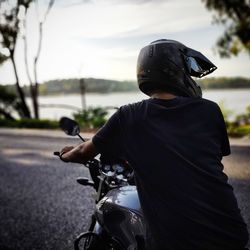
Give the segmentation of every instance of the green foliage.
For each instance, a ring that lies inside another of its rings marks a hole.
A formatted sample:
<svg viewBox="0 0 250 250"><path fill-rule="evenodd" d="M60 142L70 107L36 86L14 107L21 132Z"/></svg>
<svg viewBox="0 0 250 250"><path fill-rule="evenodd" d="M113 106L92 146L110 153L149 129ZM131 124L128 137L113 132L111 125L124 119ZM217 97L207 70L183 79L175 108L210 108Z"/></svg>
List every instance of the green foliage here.
<svg viewBox="0 0 250 250"><path fill-rule="evenodd" d="M23 111L23 107L18 97L15 92L15 90L12 85L12 87L0 85L0 117L3 117L7 119L14 119L13 113L15 113L19 115L20 117L24 117Z"/></svg>
<svg viewBox="0 0 250 250"><path fill-rule="evenodd" d="M231 133L236 136L242 136L249 135L250 133L250 125L241 125L243 126L236 127Z"/></svg>
<svg viewBox="0 0 250 250"><path fill-rule="evenodd" d="M18 107L19 111L19 115L26 117L30 117L30 111L26 103L24 94L20 84L17 72L16 62L14 57L16 46L17 40L20 33L21 24L23 21L22 13L22 9L27 9L32 1L33 0L19 0L15 1L1 0L0 3L0 47L9 53L7 55L0 53L0 63L2 63L9 59L11 60L13 66L16 83L17 91L18 89L19 100Z"/></svg>
<svg viewBox="0 0 250 250"><path fill-rule="evenodd" d="M218 24L223 24L225 27L225 31L223 35L218 39L217 43L217 47L219 54L223 57L230 57L230 55L236 55L244 49L250 56L250 7L249 0L202 0L206 6L210 10L215 10L216 14L214 17L214 22Z"/></svg>
<svg viewBox="0 0 250 250"><path fill-rule="evenodd" d="M58 122L56 121L45 119L38 120L40 119L25 118L18 120L11 120L0 118L0 127L20 128L30 128L49 129L55 129L59 127Z"/></svg>
<svg viewBox="0 0 250 250"><path fill-rule="evenodd" d="M224 118L227 130L229 135L235 137L241 137L250 134L250 107L249 105L246 109L246 113L241 114L237 116L236 117L233 121L230 121L229 117L232 115L232 111L227 108L226 107L224 102L222 100L219 104L221 110Z"/></svg>
<svg viewBox="0 0 250 250"><path fill-rule="evenodd" d="M228 133L230 137L242 137L248 135L250 135L250 125L242 125L240 126L230 126L228 129Z"/></svg>
<svg viewBox="0 0 250 250"><path fill-rule="evenodd" d="M91 93L105 93L125 91L133 91L138 90L138 88L136 82L123 81L123 82L119 81L111 80L100 79L88 78L84 80L86 91L86 92ZM39 85L39 92L41 95L66 94L79 93L80 89L80 80L78 79L63 79L61 80L55 80L49 81ZM28 89L25 90L28 92Z"/></svg>
<svg viewBox="0 0 250 250"><path fill-rule="evenodd" d="M0 65L5 62L8 58L9 57L4 54L0 52Z"/></svg>
<svg viewBox="0 0 250 250"><path fill-rule="evenodd" d="M79 124L81 128L88 129L99 128L105 124L107 120L107 115L108 113L106 109L99 107L91 107L86 110L81 111L77 113L73 114L74 118Z"/></svg>
<svg viewBox="0 0 250 250"><path fill-rule="evenodd" d="M239 126L250 125L250 106L248 106L246 110L247 110L247 112L243 114L238 115L235 120L234 122L236 126Z"/></svg>
<svg viewBox="0 0 250 250"><path fill-rule="evenodd" d="M7 88L4 86L0 85L0 117L4 117L4 118L13 120L14 119L12 115L13 111L15 108L17 104L17 97L15 93L11 91Z"/></svg>
<svg viewBox="0 0 250 250"><path fill-rule="evenodd" d="M10 57L14 55L14 53L16 45L17 38L20 31L20 24L21 20L20 16L21 9L23 8L27 9L31 3L33 1L31 0L24 0L12 1L2 0L0 3L1 7L0 16L1 14L0 31L0 43L2 47L9 51L9 55ZM1 62L5 61L7 58L3 55L1 53Z"/></svg>
<svg viewBox="0 0 250 250"><path fill-rule="evenodd" d="M136 81L119 81L98 79L90 78L85 79L86 89L86 93L103 93L124 92L139 91ZM79 94L80 88L79 79L65 79L61 80L55 80L49 81L39 85L39 93L42 95L72 94ZM240 88L250 88L250 78L236 77L232 78L222 77L212 78L206 78L201 80L197 80L203 89L222 89L231 88L235 89ZM24 89L25 95L29 96L30 92L29 86L25 86ZM15 92L15 85L5 85L9 90Z"/></svg>
<svg viewBox="0 0 250 250"><path fill-rule="evenodd" d="M241 88L250 88L250 79L241 77L234 77L230 78L224 77L209 77L211 78L207 78L200 80L197 81L203 89L223 89L230 88L234 89Z"/></svg>
<svg viewBox="0 0 250 250"><path fill-rule="evenodd" d="M228 109L226 106L224 101L220 101L219 104L221 110L224 118L227 129L229 129L229 128L231 124L229 120L229 117L233 114L232 110Z"/></svg>
<svg viewBox="0 0 250 250"><path fill-rule="evenodd" d="M250 106L248 106L246 110L247 112L243 114L237 116L233 122L228 122L228 126L227 127L229 135L234 136L242 136L250 134Z"/></svg>
<svg viewBox="0 0 250 250"><path fill-rule="evenodd" d="M17 124L16 120L5 119L1 117L0 118L0 127L6 127L11 128L18 127Z"/></svg>
<svg viewBox="0 0 250 250"><path fill-rule="evenodd" d="M54 129L59 127L58 122L56 121L45 119L36 119L24 118L19 120L18 121L18 127L21 128L40 128L45 129L47 128Z"/></svg>
<svg viewBox="0 0 250 250"><path fill-rule="evenodd" d="M85 79L85 81L86 93L108 93L112 92L129 91L133 91L138 90L137 86L135 82L123 82L112 80L97 79L91 78ZM45 84L39 84L39 91L41 95L66 94L80 93L79 92L80 90L79 79L66 79L62 80L55 80L43 83Z"/></svg>
<svg viewBox="0 0 250 250"><path fill-rule="evenodd" d="M16 94L6 87L2 85L0 85L0 102L6 105L6 106L11 105L15 102L17 96L16 95Z"/></svg>

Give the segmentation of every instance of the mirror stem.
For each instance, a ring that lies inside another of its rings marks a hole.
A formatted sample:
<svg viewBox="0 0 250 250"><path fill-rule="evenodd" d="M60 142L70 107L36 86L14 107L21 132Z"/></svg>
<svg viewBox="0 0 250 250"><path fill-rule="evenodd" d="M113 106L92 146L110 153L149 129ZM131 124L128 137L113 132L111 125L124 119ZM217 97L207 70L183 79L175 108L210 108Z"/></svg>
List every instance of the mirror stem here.
<svg viewBox="0 0 250 250"><path fill-rule="evenodd" d="M84 142L85 142L85 139L79 134L77 134L80 139Z"/></svg>

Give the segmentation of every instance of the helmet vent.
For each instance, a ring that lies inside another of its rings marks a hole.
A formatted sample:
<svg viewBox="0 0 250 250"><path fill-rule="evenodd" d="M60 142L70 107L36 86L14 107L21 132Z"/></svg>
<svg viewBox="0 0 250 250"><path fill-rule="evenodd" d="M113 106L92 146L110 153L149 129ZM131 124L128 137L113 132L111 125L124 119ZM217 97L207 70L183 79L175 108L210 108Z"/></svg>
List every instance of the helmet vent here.
<svg viewBox="0 0 250 250"><path fill-rule="evenodd" d="M154 46L150 45L149 50L149 57L153 57L153 47Z"/></svg>

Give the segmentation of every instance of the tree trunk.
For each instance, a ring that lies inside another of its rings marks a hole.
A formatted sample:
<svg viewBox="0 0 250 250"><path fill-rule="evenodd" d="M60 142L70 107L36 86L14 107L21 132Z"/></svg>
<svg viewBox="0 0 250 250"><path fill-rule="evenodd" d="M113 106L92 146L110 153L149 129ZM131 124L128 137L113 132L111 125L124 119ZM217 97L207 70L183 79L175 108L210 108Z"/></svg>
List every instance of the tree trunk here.
<svg viewBox="0 0 250 250"><path fill-rule="evenodd" d="M25 33L23 37L24 41L24 51L25 59L26 73L29 81L30 87L30 95L31 97L33 110L34 114L34 118L39 119L39 115L38 98L37 83L33 83L29 70L28 59L28 49L26 32ZM25 17L23 21L24 30L26 31L26 20L27 16L27 12L28 8L26 8L25 11ZM36 68L35 71L35 81L37 81L36 72ZM39 47L40 47L41 46L39 41ZM39 52L40 48L38 50ZM36 67L36 65L33 66Z"/></svg>
<svg viewBox="0 0 250 250"><path fill-rule="evenodd" d="M15 120L13 116L9 113L4 110L5 109L0 108L0 114L4 116L5 118L9 120L13 120L14 121Z"/></svg>
<svg viewBox="0 0 250 250"><path fill-rule="evenodd" d="M37 68L38 60L40 56L41 48L42 44L43 30L43 22L40 22L39 25L39 37L38 48L37 53L34 59L34 86L32 86L33 90L33 95L34 93L33 100L33 104L35 116L37 118L39 118L39 112L38 97L39 93L38 92L38 85Z"/></svg>
<svg viewBox="0 0 250 250"><path fill-rule="evenodd" d="M35 114L35 118L39 119L39 111L38 96L38 83L36 82L34 87L35 97L33 101L34 110Z"/></svg>
<svg viewBox="0 0 250 250"><path fill-rule="evenodd" d="M30 111L27 105L25 100L25 96L23 91L21 87L20 88L19 79L17 73L16 64L14 58L14 53L11 53L11 54L10 58L13 65L14 73L15 73L16 83L17 91L19 95L21 102L21 107L23 115L23 116L27 118L31 118Z"/></svg>
<svg viewBox="0 0 250 250"><path fill-rule="evenodd" d="M39 109L38 100L37 85L35 85L31 84L30 86L30 90L32 102L33 107L34 111L34 117L37 119L39 119Z"/></svg>

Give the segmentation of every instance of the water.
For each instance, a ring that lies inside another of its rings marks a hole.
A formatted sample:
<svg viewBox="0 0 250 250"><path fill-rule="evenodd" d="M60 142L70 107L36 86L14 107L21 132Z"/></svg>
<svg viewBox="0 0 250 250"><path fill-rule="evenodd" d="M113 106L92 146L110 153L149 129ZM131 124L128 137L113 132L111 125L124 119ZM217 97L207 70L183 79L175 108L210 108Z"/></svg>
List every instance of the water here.
<svg viewBox="0 0 250 250"><path fill-rule="evenodd" d="M207 90L203 92L203 97L207 99L211 100L219 104L223 102L223 106L228 110L232 111L231 120L238 114L246 112L246 107L250 105L250 89L241 89L237 90L233 89L227 89L225 90ZM122 105L139 101L148 98L147 96L139 92L121 92L123 93L100 94L95 94L91 93L86 95L86 102L87 106L102 106L100 107L114 106L118 107ZM39 103L42 105L55 104L68 105L73 106L77 108L81 108L82 104L81 96L78 93L73 95L46 96L41 96L39 99ZM41 107L40 112L41 118L58 119L63 116L68 116L72 117L72 113L75 112L73 109L53 107ZM29 105L31 100L28 100ZM114 113L114 110L109 111Z"/></svg>

